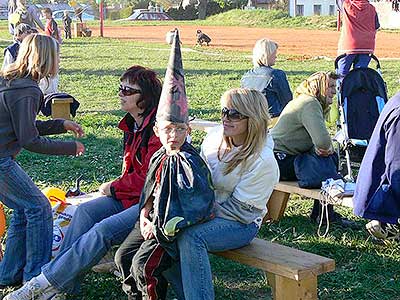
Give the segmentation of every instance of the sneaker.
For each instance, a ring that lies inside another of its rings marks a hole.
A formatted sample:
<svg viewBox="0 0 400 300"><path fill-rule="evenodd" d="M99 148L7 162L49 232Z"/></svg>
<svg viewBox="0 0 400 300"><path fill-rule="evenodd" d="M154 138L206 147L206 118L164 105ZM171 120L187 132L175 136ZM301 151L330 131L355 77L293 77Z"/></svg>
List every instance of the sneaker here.
<svg viewBox="0 0 400 300"><path fill-rule="evenodd" d="M33 278L22 286L21 288L5 296L2 300L34 300L32 299L41 300L50 300L58 292L57 289L49 284L45 284L42 280L38 279L39 276Z"/></svg>
<svg viewBox="0 0 400 300"><path fill-rule="evenodd" d="M382 223L376 220L373 220L366 224L366 228L369 233L370 234L375 238L381 240L383 240L400 241L400 229L399 225Z"/></svg>

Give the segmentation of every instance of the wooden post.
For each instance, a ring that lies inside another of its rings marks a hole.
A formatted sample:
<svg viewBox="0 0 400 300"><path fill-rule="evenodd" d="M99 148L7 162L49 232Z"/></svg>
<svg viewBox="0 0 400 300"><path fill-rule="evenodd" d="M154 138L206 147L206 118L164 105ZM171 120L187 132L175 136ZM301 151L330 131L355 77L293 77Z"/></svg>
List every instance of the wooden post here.
<svg viewBox="0 0 400 300"><path fill-rule="evenodd" d="M86 28L86 24L84 23L77 22L75 23L74 24L73 36L75 37L82 37L82 31Z"/></svg>
<svg viewBox="0 0 400 300"><path fill-rule="evenodd" d="M273 300L317 300L317 277L315 276L298 281L291 279L278 275L272 273L266 272L267 274L268 283L272 288Z"/></svg>
<svg viewBox="0 0 400 300"><path fill-rule="evenodd" d="M74 102L72 98L55 98L53 99L52 100L52 105L51 109L52 113L51 115L53 119L59 118L64 119L70 119L70 104Z"/></svg>
<svg viewBox="0 0 400 300"><path fill-rule="evenodd" d="M274 190L270 197L270 198L267 205L268 212L267 213L266 219L276 221L280 220L283 216L289 199L290 193L286 193L281 191Z"/></svg>
<svg viewBox="0 0 400 300"><path fill-rule="evenodd" d="M100 37L101 37L105 36L103 35L104 25L104 5L103 0L100 0L99 7L100 24Z"/></svg>

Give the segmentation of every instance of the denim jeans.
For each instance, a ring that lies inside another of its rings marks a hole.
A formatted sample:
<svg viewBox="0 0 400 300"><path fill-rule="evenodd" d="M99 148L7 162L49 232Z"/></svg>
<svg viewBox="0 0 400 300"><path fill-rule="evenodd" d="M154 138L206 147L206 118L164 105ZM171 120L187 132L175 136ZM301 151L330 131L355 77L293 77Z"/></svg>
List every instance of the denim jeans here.
<svg viewBox="0 0 400 300"><path fill-rule="evenodd" d="M61 291L74 294L79 292L81 277L92 267L97 264L113 245L117 245L123 242L127 235L131 232L138 217L138 205L135 205L125 210L120 202L110 197L104 196L79 205L73 217L58 255L49 263L42 267L42 272L51 284Z"/></svg>
<svg viewBox="0 0 400 300"><path fill-rule="evenodd" d="M52 224L52 216L51 207L47 199L36 186L32 180L18 164L10 157L0 158L0 201L13 210L12 216L9 224L7 236L6 248L3 260L0 263L0 285L13 285L28 281L33 277L38 275L42 266L50 260L51 255L52 235L53 231Z"/></svg>
<svg viewBox="0 0 400 300"><path fill-rule="evenodd" d="M209 300L214 299L214 293L211 268L208 256L208 252L219 252L239 248L249 244L254 238L259 230L255 223L245 224L220 218L216 218L208 222L192 226L184 230L178 238L178 243L180 255L181 274L184 297L185 300ZM173 280L173 285L175 289L180 285ZM177 291L178 296L183 293ZM166 276L169 280L171 276Z"/></svg>
<svg viewBox="0 0 400 300"><path fill-rule="evenodd" d="M347 54L345 57L341 58L338 62L338 74L342 76L343 77L348 74L350 70L352 65L353 65L354 68L367 67L368 67L371 57L367 54Z"/></svg>

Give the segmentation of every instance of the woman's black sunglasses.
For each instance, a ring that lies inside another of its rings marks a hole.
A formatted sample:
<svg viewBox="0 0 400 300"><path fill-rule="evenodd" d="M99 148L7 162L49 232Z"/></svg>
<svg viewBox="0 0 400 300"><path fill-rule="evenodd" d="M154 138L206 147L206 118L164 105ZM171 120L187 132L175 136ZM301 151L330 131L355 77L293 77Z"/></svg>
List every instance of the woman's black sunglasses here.
<svg viewBox="0 0 400 300"><path fill-rule="evenodd" d="M136 94L141 94L142 92L141 90L133 88L126 86L124 86L120 85L118 90L121 92L123 96L130 96Z"/></svg>
<svg viewBox="0 0 400 300"><path fill-rule="evenodd" d="M243 119L247 119L248 117L242 114L235 109L228 109L227 107L223 107L221 111L221 117L225 117L230 121L239 121Z"/></svg>

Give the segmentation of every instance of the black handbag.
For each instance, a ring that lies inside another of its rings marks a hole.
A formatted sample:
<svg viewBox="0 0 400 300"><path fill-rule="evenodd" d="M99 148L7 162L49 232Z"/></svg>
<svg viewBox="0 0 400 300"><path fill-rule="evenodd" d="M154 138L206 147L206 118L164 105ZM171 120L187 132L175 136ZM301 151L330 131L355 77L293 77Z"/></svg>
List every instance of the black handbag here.
<svg viewBox="0 0 400 300"><path fill-rule="evenodd" d="M338 157L336 153L330 155L326 157L319 156L313 151L298 155L294 161L294 167L299 186L302 188L321 188L322 182L329 178L338 179L342 178L338 171Z"/></svg>

